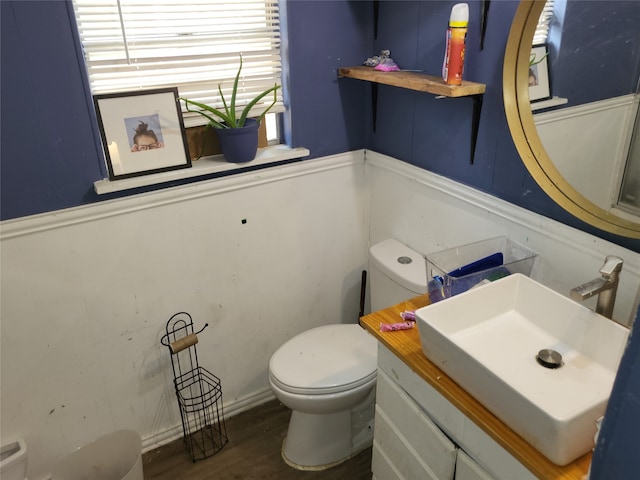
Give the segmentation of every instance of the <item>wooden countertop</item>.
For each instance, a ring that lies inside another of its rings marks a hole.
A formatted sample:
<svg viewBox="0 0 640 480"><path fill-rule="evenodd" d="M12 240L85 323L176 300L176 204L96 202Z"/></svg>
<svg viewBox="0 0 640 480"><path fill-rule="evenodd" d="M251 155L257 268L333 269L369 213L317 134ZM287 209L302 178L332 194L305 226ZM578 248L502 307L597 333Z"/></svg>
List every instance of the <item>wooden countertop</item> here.
<svg viewBox="0 0 640 480"><path fill-rule="evenodd" d="M417 327L410 330L389 332L379 332L380 323L396 323L401 321L400 313L406 310L415 310L429 304L429 295L425 294L380 311L374 312L361 318L359 323L371 333L415 372L448 400L535 475L543 480L583 480L586 476L591 460L592 452L587 453L572 463L563 467L555 465L496 417L425 357L422 350Z"/></svg>

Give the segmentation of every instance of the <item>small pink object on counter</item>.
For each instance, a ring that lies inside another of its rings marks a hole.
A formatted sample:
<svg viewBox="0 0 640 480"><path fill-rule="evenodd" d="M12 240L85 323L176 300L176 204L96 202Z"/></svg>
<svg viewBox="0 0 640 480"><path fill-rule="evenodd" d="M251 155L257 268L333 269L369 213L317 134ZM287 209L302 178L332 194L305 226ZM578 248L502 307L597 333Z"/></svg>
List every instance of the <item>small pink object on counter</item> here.
<svg viewBox="0 0 640 480"><path fill-rule="evenodd" d="M388 324L380 323L380 331L383 332L397 331L402 330L406 330L414 328L416 322L410 321L401 322L392 324Z"/></svg>

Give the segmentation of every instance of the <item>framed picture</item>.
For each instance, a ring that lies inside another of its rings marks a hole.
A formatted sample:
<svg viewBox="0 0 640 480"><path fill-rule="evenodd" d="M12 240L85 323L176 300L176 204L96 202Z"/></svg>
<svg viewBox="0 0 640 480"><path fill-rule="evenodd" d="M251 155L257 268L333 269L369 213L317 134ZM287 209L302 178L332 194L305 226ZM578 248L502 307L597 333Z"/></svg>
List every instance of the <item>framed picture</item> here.
<svg viewBox="0 0 640 480"><path fill-rule="evenodd" d="M548 53L546 45L534 45L531 50L529 72L529 85L530 101L533 102L545 100L551 98L548 64Z"/></svg>
<svg viewBox="0 0 640 480"><path fill-rule="evenodd" d="M114 180L191 167L191 162L187 147L186 134L179 102L177 88L159 89L99 95L93 96L110 179Z"/></svg>

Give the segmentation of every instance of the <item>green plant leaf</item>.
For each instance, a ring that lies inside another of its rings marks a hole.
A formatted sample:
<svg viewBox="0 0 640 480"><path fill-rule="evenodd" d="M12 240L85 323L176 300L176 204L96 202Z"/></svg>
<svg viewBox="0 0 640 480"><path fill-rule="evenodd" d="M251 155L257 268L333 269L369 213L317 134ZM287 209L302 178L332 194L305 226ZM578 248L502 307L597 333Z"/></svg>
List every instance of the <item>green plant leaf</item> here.
<svg viewBox="0 0 640 480"><path fill-rule="evenodd" d="M267 95L273 91L274 96L274 100L262 113L257 120L259 124L268 112L274 106L277 101L277 90L281 87L277 85L273 85L275 86L265 91L258 96L253 99L250 103L246 105L241 115L240 123L244 124L245 121L250 111L254 105Z"/></svg>
<svg viewBox="0 0 640 480"><path fill-rule="evenodd" d="M208 119L207 120L216 128L228 128L220 122L216 120L205 112L209 112L214 115L220 118L223 122L228 123L230 119L224 113L217 109L208 105L197 102L183 98L179 98L184 101L187 111L197 113ZM206 111L194 110L189 108L189 104L194 105Z"/></svg>
<svg viewBox="0 0 640 480"><path fill-rule="evenodd" d="M243 64L242 55L240 55L240 63L239 68L234 81L231 99L230 103L230 107L229 107L231 111L229 115L233 122L233 128L241 127L244 125L244 121L236 122L236 107L235 109L236 102L237 90Z"/></svg>
<svg viewBox="0 0 640 480"><path fill-rule="evenodd" d="M224 111L220 110L208 105L180 97L185 103L186 111L200 114L208 120L210 126L217 129L230 128L239 128L244 126L247 117L254 106L267 95L273 92L274 96L273 101L257 118L258 125L277 102L277 90L281 87L277 84L261 93L248 103L243 109L238 119L236 109L237 94L239 82L243 65L242 55L240 55L240 63L238 71L235 77L231 94L229 101L224 97L220 83L218 86L218 91L224 107ZM201 110L190 109L190 105L200 108ZM216 117L221 120L213 118Z"/></svg>
<svg viewBox="0 0 640 480"><path fill-rule="evenodd" d="M529 66L533 66L538 64L544 60L549 54L549 52L547 52L538 60L536 62L536 54L532 53L531 53L530 57Z"/></svg>
<svg viewBox="0 0 640 480"><path fill-rule="evenodd" d="M221 86L218 84L218 91L223 103L223 105L225 112L225 119L226 117L225 123L227 126L226 128L236 128L235 121L235 114L231 112L229 108L222 92Z"/></svg>

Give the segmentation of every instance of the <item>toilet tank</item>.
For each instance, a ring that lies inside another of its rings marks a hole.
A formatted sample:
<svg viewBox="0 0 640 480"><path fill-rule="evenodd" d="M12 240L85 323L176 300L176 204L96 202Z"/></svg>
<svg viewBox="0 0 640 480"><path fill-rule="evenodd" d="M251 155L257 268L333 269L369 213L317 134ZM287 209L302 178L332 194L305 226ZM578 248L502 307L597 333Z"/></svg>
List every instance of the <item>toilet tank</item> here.
<svg viewBox="0 0 640 480"><path fill-rule="evenodd" d="M426 267L424 256L395 239L387 239L371 247L369 257L369 268L371 311L377 311L427 292Z"/></svg>

